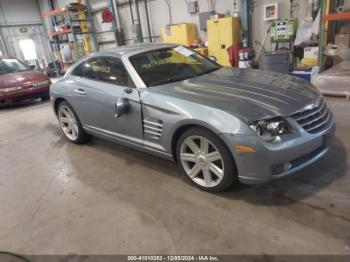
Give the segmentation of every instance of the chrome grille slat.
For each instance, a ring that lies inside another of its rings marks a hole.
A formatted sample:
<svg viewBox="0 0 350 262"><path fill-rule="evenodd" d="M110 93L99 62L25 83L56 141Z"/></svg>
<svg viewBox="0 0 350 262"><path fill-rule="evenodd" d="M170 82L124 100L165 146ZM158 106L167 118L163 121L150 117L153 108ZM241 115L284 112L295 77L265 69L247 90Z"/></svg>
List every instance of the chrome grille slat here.
<svg viewBox="0 0 350 262"><path fill-rule="evenodd" d="M328 126L328 122L330 121L331 117L331 112L327 104L322 97L318 105L310 108L310 106L291 115L292 118L306 131L313 134L320 132Z"/></svg>
<svg viewBox="0 0 350 262"><path fill-rule="evenodd" d="M317 125L312 127L312 128L307 129L308 132L310 132L326 124L327 124L327 123L330 119L331 114L329 110L328 111L328 112L326 120L325 120Z"/></svg>
<svg viewBox="0 0 350 262"><path fill-rule="evenodd" d="M291 115L295 116L293 117L297 117L297 115L303 114L309 112L313 110L315 110L315 108L311 109L307 109L308 105L306 108L299 110ZM319 104L322 105L324 103L324 99L322 97Z"/></svg>
<svg viewBox="0 0 350 262"><path fill-rule="evenodd" d="M296 121L300 121L304 119L308 118L316 114L321 111L326 107L326 103L323 103L320 110L315 111L310 113L306 115L295 119Z"/></svg>
<svg viewBox="0 0 350 262"><path fill-rule="evenodd" d="M311 121L301 125L304 127L318 121L319 120L324 117L325 117L329 110L327 107L322 114L316 118ZM321 112L320 110L318 113Z"/></svg>

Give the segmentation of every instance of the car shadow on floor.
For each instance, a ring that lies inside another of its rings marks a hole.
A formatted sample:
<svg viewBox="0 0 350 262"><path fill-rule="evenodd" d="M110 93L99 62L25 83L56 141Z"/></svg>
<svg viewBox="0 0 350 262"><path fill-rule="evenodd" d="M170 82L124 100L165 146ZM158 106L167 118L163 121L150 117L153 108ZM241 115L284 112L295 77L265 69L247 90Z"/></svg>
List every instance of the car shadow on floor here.
<svg viewBox="0 0 350 262"><path fill-rule="evenodd" d="M252 186L236 184L224 192L216 194L217 196L230 199L242 200L255 205L280 206L289 205L298 202L315 194L345 175L348 169L347 164L347 153L342 141L336 138L333 142L329 152L326 156L310 166L292 175L263 184ZM181 178L177 163L155 157L145 153L103 140L97 138L93 138L86 146L91 147L112 155L125 161L126 165L137 165L171 176Z"/></svg>
<svg viewBox="0 0 350 262"><path fill-rule="evenodd" d="M9 104L3 105L0 102L0 109L2 112L6 112L8 111L21 109L25 108L29 106L33 106L38 105L49 103L51 101L48 99L38 98L36 99L29 99Z"/></svg>
<svg viewBox="0 0 350 262"><path fill-rule="evenodd" d="M323 158L309 166L293 174L264 184L252 186L244 185L241 184L232 186L231 190L218 194L222 197L232 199L242 199L252 204L257 205L280 206L288 205L299 202L315 194L346 175L348 169L347 162L347 153L342 141L337 138L335 138L328 153Z"/></svg>
<svg viewBox="0 0 350 262"><path fill-rule="evenodd" d="M149 154L136 150L127 147L94 137L86 144L102 151L113 155L124 160L127 165L132 165L136 164L145 167L145 168L155 170L162 173L172 176L179 176L179 171L178 173L177 165L175 162L153 156Z"/></svg>

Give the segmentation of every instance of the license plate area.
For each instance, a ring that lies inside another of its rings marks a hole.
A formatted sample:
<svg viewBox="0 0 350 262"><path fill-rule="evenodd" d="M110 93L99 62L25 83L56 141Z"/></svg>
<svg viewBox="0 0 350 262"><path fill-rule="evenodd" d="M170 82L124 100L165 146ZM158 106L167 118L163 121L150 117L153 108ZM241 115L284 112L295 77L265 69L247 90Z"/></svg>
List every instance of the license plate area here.
<svg viewBox="0 0 350 262"><path fill-rule="evenodd" d="M325 147L329 147L331 143L331 141L333 136L334 128L333 128L327 132L323 134L323 146Z"/></svg>

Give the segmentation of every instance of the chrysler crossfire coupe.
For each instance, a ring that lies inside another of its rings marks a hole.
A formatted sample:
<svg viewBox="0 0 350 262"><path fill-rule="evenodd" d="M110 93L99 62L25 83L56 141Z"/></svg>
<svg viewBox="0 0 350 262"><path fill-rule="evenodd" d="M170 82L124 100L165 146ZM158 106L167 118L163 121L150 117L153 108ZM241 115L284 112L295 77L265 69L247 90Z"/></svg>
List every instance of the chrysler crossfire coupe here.
<svg viewBox="0 0 350 262"><path fill-rule="evenodd" d="M307 166L324 156L329 149L329 145L334 133L334 123L332 113L322 95L308 82L301 79L277 73L257 70L222 67L213 61L183 46L168 44L145 44L117 48L95 53L84 58L71 67L65 76L54 84L51 89L51 96L60 127L65 137L72 142L79 144L86 141L93 135L164 158L176 161L185 177L195 185L204 190L214 192L222 191L235 182L255 184L286 176Z"/></svg>

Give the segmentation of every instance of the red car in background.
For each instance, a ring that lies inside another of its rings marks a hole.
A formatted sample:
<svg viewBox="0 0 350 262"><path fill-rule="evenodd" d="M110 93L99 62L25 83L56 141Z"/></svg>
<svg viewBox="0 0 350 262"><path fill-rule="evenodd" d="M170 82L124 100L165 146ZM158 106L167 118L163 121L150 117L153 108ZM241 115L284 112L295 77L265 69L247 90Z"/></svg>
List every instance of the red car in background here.
<svg viewBox="0 0 350 262"><path fill-rule="evenodd" d="M0 56L0 106L27 99L38 98L49 99L50 79L45 75L39 71L34 70L32 67L14 58Z"/></svg>

